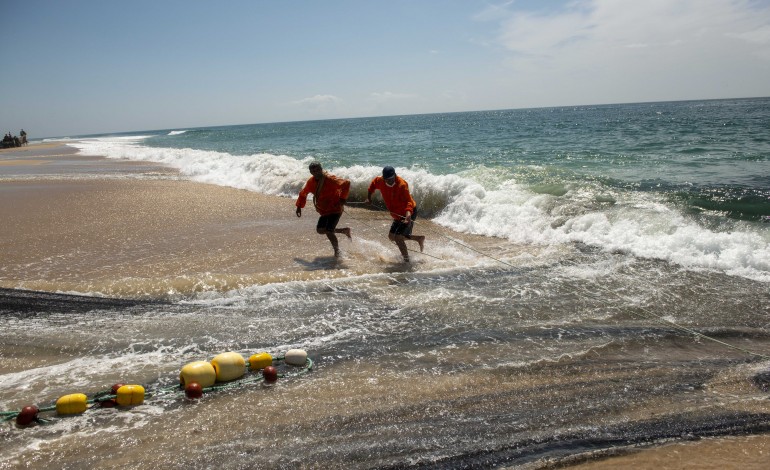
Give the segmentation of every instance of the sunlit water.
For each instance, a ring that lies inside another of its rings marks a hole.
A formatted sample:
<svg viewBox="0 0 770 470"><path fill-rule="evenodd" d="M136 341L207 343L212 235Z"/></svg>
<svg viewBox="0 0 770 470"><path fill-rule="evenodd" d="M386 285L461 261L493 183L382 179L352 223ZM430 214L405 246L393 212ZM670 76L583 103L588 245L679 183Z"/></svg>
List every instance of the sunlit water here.
<svg viewBox="0 0 770 470"><path fill-rule="evenodd" d="M99 137L76 144L84 152L165 163L179 168L185 177L277 195L296 196L310 159L321 159L331 171L354 181L354 202L383 165L392 163L409 182L419 204L442 230L425 225L429 251L410 267L389 256L387 243L360 240L340 267L323 261L303 267L314 275L286 281L273 278L234 290L216 288L134 304L95 304L93 311L65 299L34 311L6 309L1 318L0 348L3 358L0 404L3 410L19 409L28 403L49 404L68 392L96 393L117 382L143 383L149 391L174 385L182 365L227 351L281 353L291 348L305 348L316 365L311 373L283 379L273 386L250 385L188 401L180 393L151 397L144 405L128 409L98 409L24 429L6 423L0 433L0 467L33 468L52 464L64 468L147 466L230 468L456 468L543 465L570 456L633 445L767 431L770 354L770 262L767 199L770 151L767 135L770 101L764 99L454 114L194 129ZM448 229L487 237L467 247L455 242Z"/></svg>

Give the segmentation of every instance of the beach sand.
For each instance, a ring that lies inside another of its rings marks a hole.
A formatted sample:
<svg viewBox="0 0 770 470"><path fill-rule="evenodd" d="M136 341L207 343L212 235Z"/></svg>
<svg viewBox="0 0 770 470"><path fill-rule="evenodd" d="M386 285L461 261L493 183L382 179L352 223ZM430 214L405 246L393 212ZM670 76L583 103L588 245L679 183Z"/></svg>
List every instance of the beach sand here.
<svg viewBox="0 0 770 470"><path fill-rule="evenodd" d="M382 213L351 206L346 220L355 228L353 241L342 239L343 258L335 261L326 238L315 233L316 214L309 206L299 220L294 213L294 200L187 181L179 177L174 170L157 165L79 156L73 149L57 144L41 144L0 152L0 243L3 260L0 270L0 287L99 293L116 297L147 297L187 295L209 289L224 290L256 284L318 277L347 276L383 269L383 265L373 266L357 253L374 249L383 252L393 269L410 269L399 262L397 250L386 239L388 220ZM757 435L674 443L657 447L626 449L625 455L597 460L577 456L573 462L577 468L766 468L770 450L770 435ZM493 241L465 237L479 244Z"/></svg>
<svg viewBox="0 0 770 470"><path fill-rule="evenodd" d="M249 277L286 270L292 263L280 249L272 247L271 238L288 235L298 223L291 211L290 201L270 198L243 191L183 181L114 179L110 180L13 181L2 183L3 201L0 205L0 215L9 227L0 237L7 255L0 276L0 286L44 290L49 282L80 293L100 292L118 296L131 295L131 291L153 293L159 288L173 287L152 283L171 279L184 284L184 279L209 279L219 288L228 288L228 283L243 277L244 282L250 282ZM179 289L185 293L190 289L180 285Z"/></svg>
<svg viewBox="0 0 770 470"><path fill-rule="evenodd" d="M5 257L0 272L0 287L99 294L117 297L157 297L166 294L187 295L205 290L227 290L258 284L334 277L377 272L383 266L373 266L364 255L376 249L386 263L386 269L407 270L394 246L386 237L391 220L385 212L350 206L337 227L353 226L352 241L339 234L342 257L335 260L329 240L314 231L318 216L309 204L300 219L296 217L294 199L263 195L248 191L182 180L174 170L151 164L78 156L67 147L55 146L25 150L0 154L0 217L6 226L0 235ZM452 235L479 244L494 242L485 238ZM441 229L422 219L420 224L434 232ZM419 253L412 258L419 263Z"/></svg>

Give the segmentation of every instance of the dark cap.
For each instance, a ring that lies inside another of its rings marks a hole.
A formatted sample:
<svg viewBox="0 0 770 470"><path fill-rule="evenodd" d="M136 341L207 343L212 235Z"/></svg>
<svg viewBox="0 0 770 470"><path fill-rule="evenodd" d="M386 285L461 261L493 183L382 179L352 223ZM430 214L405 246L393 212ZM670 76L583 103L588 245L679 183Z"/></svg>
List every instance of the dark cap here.
<svg viewBox="0 0 770 470"><path fill-rule="evenodd" d="M396 174L395 169L391 166L385 166L383 169L382 174L385 179L393 178Z"/></svg>

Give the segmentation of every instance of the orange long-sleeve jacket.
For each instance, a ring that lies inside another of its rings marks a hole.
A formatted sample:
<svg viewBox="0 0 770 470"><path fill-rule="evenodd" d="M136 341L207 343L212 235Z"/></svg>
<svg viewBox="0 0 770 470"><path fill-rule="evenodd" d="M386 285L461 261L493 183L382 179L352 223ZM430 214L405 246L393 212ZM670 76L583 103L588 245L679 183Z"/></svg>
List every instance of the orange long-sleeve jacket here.
<svg viewBox="0 0 770 470"><path fill-rule="evenodd" d="M370 199L375 190L380 190L386 206L394 220L399 220L403 218L407 211L414 212L416 205L409 191L408 183L399 176L396 176L395 182L392 187L388 187L383 176L377 176L372 180L368 189L368 194Z"/></svg>
<svg viewBox="0 0 770 470"><path fill-rule="evenodd" d="M314 193L314 205L317 212L321 215L337 214L343 212L343 208L340 199L347 199L350 191L350 181L342 178L337 177L328 173L324 173L324 176L318 182L314 177L310 177L302 189L296 202L296 207L305 208L307 198L310 193Z"/></svg>

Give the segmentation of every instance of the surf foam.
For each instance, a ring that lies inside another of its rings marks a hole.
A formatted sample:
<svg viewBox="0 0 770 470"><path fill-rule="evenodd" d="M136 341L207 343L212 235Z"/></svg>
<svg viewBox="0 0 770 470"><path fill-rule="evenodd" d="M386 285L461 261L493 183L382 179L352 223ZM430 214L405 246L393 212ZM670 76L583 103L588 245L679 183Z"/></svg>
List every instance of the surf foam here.
<svg viewBox="0 0 770 470"><path fill-rule="evenodd" d="M418 168L397 168L398 174L406 179L423 216L435 216L434 221L457 231L501 238L517 243L548 245L578 242L600 247L605 250L626 252L640 257L666 260L689 268L714 269L763 282L770 282L770 229L737 221L718 229L704 227L652 192L622 191L591 182L577 187L566 186L555 192L532 191L503 170L479 167L459 174L437 175ZM184 175L195 181L249 190L276 196L295 197L308 177L307 165L312 159L262 153L245 156L234 156L228 153L190 149L154 148L142 145L147 136L88 139L67 144L78 148L84 154L123 159L159 162L178 169ZM351 201L364 201L369 182L382 171L379 166L353 165L348 167L326 168L332 173L351 180Z"/></svg>

